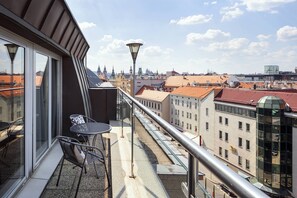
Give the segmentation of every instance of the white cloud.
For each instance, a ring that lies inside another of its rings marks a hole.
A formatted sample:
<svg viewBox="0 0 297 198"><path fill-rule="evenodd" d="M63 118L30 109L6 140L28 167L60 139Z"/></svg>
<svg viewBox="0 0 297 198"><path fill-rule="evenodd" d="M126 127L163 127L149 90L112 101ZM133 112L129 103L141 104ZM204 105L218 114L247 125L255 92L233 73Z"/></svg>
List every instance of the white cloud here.
<svg viewBox="0 0 297 198"><path fill-rule="evenodd" d="M274 13L278 12L274 10L273 9L283 5L289 3L295 2L297 0L243 0L244 5L246 5L247 9L247 10L252 11L259 11L257 12L265 11L269 11L273 13Z"/></svg>
<svg viewBox="0 0 297 198"><path fill-rule="evenodd" d="M229 37L230 35L230 33L221 31L222 30L216 29L208 29L204 34L196 33L189 33L186 38L186 43L188 44L192 44L196 42L196 41L207 40L212 40L224 37Z"/></svg>
<svg viewBox="0 0 297 198"><path fill-rule="evenodd" d="M104 35L102 39L100 40L106 42L112 41L113 38L112 35Z"/></svg>
<svg viewBox="0 0 297 198"><path fill-rule="evenodd" d="M248 41L248 39L244 38L236 38L231 40L223 42L217 42L209 44L207 48L204 48L208 51L226 50L239 50L243 48L243 47L247 45Z"/></svg>
<svg viewBox="0 0 297 198"><path fill-rule="evenodd" d="M271 35L270 35L261 34L257 35L258 40L262 41L265 40L269 39L271 36Z"/></svg>
<svg viewBox="0 0 297 198"><path fill-rule="evenodd" d="M228 7L223 7L220 12L223 16L221 20L222 21L229 21L238 17L244 14L244 12L239 8L239 4L237 3L235 3L234 6Z"/></svg>
<svg viewBox="0 0 297 198"><path fill-rule="evenodd" d="M128 40L113 39L112 41L105 46L103 46L101 47L99 52L102 54L125 54L130 51L126 45L126 44L132 42L139 42L143 43L143 41L141 39L133 40L132 39Z"/></svg>
<svg viewBox="0 0 297 198"><path fill-rule="evenodd" d="M78 24L81 29L83 30L91 28L96 27L96 24L92 22L82 22Z"/></svg>
<svg viewBox="0 0 297 198"><path fill-rule="evenodd" d="M210 2L204 2L203 4L206 6L210 5L214 5L217 4L217 1L214 1Z"/></svg>
<svg viewBox="0 0 297 198"><path fill-rule="evenodd" d="M292 40L296 40L297 38L297 27L287 26L283 26L285 27L282 27L278 30L276 34L277 34L277 40L283 41Z"/></svg>
<svg viewBox="0 0 297 198"><path fill-rule="evenodd" d="M191 15L193 16L183 17L182 17L178 20L172 20L171 19L170 24L185 25L192 25L205 23L209 22L212 18L212 15Z"/></svg>
<svg viewBox="0 0 297 198"><path fill-rule="evenodd" d="M261 41L259 42L252 42L248 45L247 49L244 50L244 52L250 55L255 55L259 56L266 52L269 46L269 43L265 41Z"/></svg>
<svg viewBox="0 0 297 198"><path fill-rule="evenodd" d="M169 55L173 50L169 48L163 49L159 46L150 46L143 49L143 51L144 55L148 57L152 57L150 58L154 57L159 56Z"/></svg>

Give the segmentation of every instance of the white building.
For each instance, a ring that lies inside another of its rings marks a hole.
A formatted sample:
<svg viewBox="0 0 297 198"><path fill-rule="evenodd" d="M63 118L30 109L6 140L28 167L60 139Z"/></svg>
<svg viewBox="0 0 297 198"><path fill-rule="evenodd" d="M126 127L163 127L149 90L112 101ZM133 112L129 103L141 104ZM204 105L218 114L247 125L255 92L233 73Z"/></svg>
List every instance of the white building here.
<svg viewBox="0 0 297 198"><path fill-rule="evenodd" d="M139 101L145 106L147 107L156 114L161 117L168 122L169 122L169 94L168 92L164 92L152 90L143 90L143 92L134 96Z"/></svg>

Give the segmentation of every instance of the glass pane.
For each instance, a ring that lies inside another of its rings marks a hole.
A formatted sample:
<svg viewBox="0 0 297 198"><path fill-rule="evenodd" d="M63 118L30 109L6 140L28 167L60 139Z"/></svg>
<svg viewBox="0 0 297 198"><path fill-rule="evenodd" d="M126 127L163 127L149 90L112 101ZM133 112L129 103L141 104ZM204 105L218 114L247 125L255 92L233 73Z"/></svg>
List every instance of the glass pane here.
<svg viewBox="0 0 297 198"><path fill-rule="evenodd" d="M59 129L59 120L60 114L59 116L58 97L58 76L58 61L54 59L52 59L52 97L52 112L51 116L52 126L51 136L52 140L58 135Z"/></svg>
<svg viewBox="0 0 297 198"><path fill-rule="evenodd" d="M24 127L24 85L25 81L24 76L25 49L22 47L12 43L0 39L0 59L1 63L0 68L0 197L2 197L4 192L10 191L14 183L20 181L24 176L24 163L25 159L24 138L25 134ZM10 55L7 51L10 50Z"/></svg>
<svg viewBox="0 0 297 198"><path fill-rule="evenodd" d="M36 66L35 64L36 77L35 81L36 85L36 136L36 156L38 160L40 156L41 156L48 147L48 112L49 90L49 82L48 75L49 71L48 70L49 58L46 56L36 53Z"/></svg>

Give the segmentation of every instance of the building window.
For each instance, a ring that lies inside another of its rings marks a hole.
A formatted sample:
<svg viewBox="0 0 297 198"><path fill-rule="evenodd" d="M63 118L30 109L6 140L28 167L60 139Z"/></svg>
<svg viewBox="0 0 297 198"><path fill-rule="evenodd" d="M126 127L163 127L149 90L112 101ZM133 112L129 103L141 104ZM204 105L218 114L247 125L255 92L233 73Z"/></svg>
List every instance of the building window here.
<svg viewBox="0 0 297 198"><path fill-rule="evenodd" d="M197 109L197 103L195 103L195 109Z"/></svg>
<svg viewBox="0 0 297 198"><path fill-rule="evenodd" d="M195 126L195 132L197 132L197 126Z"/></svg>
<svg viewBox="0 0 297 198"><path fill-rule="evenodd" d="M222 121L222 116L219 116L219 122L221 125Z"/></svg>
<svg viewBox="0 0 297 198"><path fill-rule="evenodd" d="M241 147L242 147L242 138L239 137L238 140L238 146Z"/></svg>
<svg viewBox="0 0 297 198"><path fill-rule="evenodd" d="M228 142L228 133L225 132L225 141Z"/></svg>
<svg viewBox="0 0 297 198"><path fill-rule="evenodd" d="M158 110L160 110L160 104L158 104Z"/></svg>
<svg viewBox="0 0 297 198"><path fill-rule="evenodd" d="M222 156L222 147L219 147L219 155Z"/></svg>
<svg viewBox="0 0 297 198"><path fill-rule="evenodd" d="M238 156L238 165L241 166L242 166L242 157L240 156Z"/></svg>
<svg viewBox="0 0 297 198"><path fill-rule="evenodd" d="M197 121L197 114L195 114L195 121Z"/></svg>
<svg viewBox="0 0 297 198"><path fill-rule="evenodd" d="M189 130L192 130L192 126L191 123L189 128L191 129Z"/></svg>
<svg viewBox="0 0 297 198"><path fill-rule="evenodd" d="M173 104L173 99L171 99L171 104Z"/></svg>
<svg viewBox="0 0 297 198"><path fill-rule="evenodd" d="M206 116L208 116L208 108L206 108Z"/></svg>
<svg viewBox="0 0 297 198"><path fill-rule="evenodd" d="M184 117L184 111L182 111L182 117Z"/></svg>
<svg viewBox="0 0 297 198"><path fill-rule="evenodd" d="M182 101L182 106L184 106L184 101Z"/></svg>
<svg viewBox="0 0 297 198"><path fill-rule="evenodd" d="M189 119L191 119L191 113L189 113Z"/></svg>
<svg viewBox="0 0 297 198"><path fill-rule="evenodd" d="M246 131L249 132L250 130L250 124L246 123Z"/></svg>
<svg viewBox="0 0 297 198"><path fill-rule="evenodd" d="M219 139L222 139L222 131L219 131Z"/></svg>
<svg viewBox="0 0 297 198"><path fill-rule="evenodd" d="M225 149L225 158L228 159L228 150Z"/></svg>
<svg viewBox="0 0 297 198"><path fill-rule="evenodd" d="M189 113L187 111L187 115L186 118L190 117L189 116Z"/></svg>
<svg viewBox="0 0 297 198"><path fill-rule="evenodd" d="M186 129L190 128L189 127L189 124L187 122L187 126Z"/></svg>
<svg viewBox="0 0 297 198"><path fill-rule="evenodd" d="M210 123L206 122L206 130L210 129L209 128L209 124Z"/></svg>
<svg viewBox="0 0 297 198"><path fill-rule="evenodd" d="M246 140L246 150L250 150L250 141L248 140Z"/></svg>
<svg viewBox="0 0 297 198"><path fill-rule="evenodd" d="M240 120L238 123L238 127L241 131L242 129L242 122Z"/></svg>
<svg viewBox="0 0 297 198"><path fill-rule="evenodd" d="M249 170L250 170L250 161L246 159L246 169Z"/></svg>
<svg viewBox="0 0 297 198"><path fill-rule="evenodd" d="M184 127L184 122L182 120L182 127Z"/></svg>
<svg viewBox="0 0 297 198"><path fill-rule="evenodd" d="M225 125L228 125L228 118L225 118Z"/></svg>

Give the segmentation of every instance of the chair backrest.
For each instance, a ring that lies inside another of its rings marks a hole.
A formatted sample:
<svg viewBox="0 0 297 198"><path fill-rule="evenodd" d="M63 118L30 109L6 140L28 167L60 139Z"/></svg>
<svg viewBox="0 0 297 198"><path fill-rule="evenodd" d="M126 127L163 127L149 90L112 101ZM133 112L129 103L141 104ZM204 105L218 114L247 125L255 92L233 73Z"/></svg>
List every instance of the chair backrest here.
<svg viewBox="0 0 297 198"><path fill-rule="evenodd" d="M85 145L80 144L79 141L73 138L68 137L64 136L57 136L58 139L64 155L64 159L78 166L82 167L85 163L85 154L82 149L82 147Z"/></svg>
<svg viewBox="0 0 297 198"><path fill-rule="evenodd" d="M86 121L83 115L77 114L74 114L70 115L70 120L73 126L74 125L81 124L86 122Z"/></svg>

